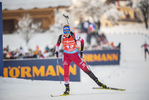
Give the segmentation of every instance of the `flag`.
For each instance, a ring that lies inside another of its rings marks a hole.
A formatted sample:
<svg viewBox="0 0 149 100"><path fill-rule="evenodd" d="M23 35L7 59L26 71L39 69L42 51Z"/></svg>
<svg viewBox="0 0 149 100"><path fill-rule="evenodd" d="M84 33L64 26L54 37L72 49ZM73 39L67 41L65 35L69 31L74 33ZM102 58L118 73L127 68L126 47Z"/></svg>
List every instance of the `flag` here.
<svg viewBox="0 0 149 100"><path fill-rule="evenodd" d="M91 32L94 32L95 30L95 25L92 23L90 23L89 28Z"/></svg>

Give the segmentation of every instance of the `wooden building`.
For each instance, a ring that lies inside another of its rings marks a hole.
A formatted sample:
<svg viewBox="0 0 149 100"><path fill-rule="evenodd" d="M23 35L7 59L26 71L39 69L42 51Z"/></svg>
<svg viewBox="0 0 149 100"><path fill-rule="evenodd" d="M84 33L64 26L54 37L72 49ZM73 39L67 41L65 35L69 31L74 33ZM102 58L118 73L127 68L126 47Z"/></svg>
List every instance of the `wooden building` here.
<svg viewBox="0 0 149 100"><path fill-rule="evenodd" d="M138 18L137 14L141 13L139 11L128 6L123 7L119 6L115 7L118 8L116 9L123 13L123 14L120 18L117 24L122 23L120 24L134 23L138 23L143 22L139 19L141 18ZM101 26L110 26L108 27L113 26L112 22L108 20L102 16L101 19Z"/></svg>
<svg viewBox="0 0 149 100"><path fill-rule="evenodd" d="M41 27L39 27L43 30L45 30L49 29L49 26L54 24L55 22L54 10L57 9L64 9L68 8L71 4L71 0L31 0L31 2L28 2L24 0L19 0L20 2L21 3L17 3L17 0L11 0L13 1L7 0L5 0L2 2L3 6L3 10L2 14L3 18L3 33L10 33L14 32L17 28L18 23L20 18L21 18L25 15L29 15L32 19L34 24L35 23L39 22L41 23ZM63 2L63 3L60 4L59 2ZM67 1L69 2L65 3ZM40 4L42 5L39 5Z"/></svg>

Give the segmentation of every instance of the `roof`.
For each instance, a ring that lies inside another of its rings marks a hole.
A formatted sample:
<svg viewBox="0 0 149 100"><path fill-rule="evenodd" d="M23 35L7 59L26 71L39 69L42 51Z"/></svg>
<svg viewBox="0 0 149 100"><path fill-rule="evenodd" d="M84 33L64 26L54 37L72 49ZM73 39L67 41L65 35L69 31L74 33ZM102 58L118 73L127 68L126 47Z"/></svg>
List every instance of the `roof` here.
<svg viewBox="0 0 149 100"><path fill-rule="evenodd" d="M41 8L58 7L66 7L71 6L72 2L72 0L0 0L1 3L2 1L2 9L5 10L5 9L10 10L25 9Z"/></svg>

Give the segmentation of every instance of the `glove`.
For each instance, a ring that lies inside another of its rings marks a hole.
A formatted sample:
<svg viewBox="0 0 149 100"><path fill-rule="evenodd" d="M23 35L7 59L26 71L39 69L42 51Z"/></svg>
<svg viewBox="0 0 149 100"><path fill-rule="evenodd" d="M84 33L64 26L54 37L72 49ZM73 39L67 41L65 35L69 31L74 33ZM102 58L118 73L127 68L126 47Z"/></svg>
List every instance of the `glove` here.
<svg viewBox="0 0 149 100"><path fill-rule="evenodd" d="M58 52L57 51L55 52L57 59L58 57Z"/></svg>
<svg viewBox="0 0 149 100"><path fill-rule="evenodd" d="M84 56L84 54L82 50L80 53L80 57L83 58Z"/></svg>

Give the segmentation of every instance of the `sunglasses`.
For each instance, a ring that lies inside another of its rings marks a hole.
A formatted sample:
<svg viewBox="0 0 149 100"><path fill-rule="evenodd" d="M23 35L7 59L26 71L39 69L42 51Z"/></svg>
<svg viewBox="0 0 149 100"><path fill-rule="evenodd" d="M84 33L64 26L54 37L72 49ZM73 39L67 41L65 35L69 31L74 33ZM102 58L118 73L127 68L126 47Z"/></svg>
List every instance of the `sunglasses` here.
<svg viewBox="0 0 149 100"><path fill-rule="evenodd" d="M64 34L68 34L69 32L70 31L65 31Z"/></svg>

